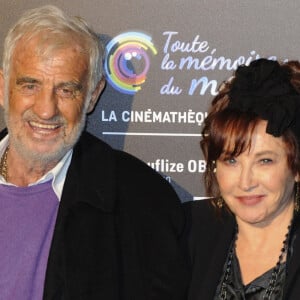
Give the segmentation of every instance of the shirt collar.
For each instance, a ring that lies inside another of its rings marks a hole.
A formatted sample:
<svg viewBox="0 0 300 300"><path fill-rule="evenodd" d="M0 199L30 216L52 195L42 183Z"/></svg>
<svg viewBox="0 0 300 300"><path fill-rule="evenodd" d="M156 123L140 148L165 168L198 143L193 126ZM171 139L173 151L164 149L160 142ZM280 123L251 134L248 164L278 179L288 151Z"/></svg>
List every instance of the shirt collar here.
<svg viewBox="0 0 300 300"><path fill-rule="evenodd" d="M38 184L51 180L52 182L52 187L59 200L61 199L61 198L63 187L68 169L71 162L73 151L71 148L57 164L55 167L48 172L35 182L30 184L29 186L37 185ZM9 135L6 135L0 142L0 156L1 158L3 154L9 143ZM14 185L13 184L6 182L2 176L0 174L0 184L10 185Z"/></svg>

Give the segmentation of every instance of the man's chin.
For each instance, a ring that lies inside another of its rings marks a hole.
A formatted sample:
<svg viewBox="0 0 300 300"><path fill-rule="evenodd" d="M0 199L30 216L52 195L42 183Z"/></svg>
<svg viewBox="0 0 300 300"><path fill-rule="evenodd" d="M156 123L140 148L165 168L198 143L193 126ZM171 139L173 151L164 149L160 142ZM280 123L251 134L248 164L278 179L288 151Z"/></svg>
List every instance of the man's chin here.
<svg viewBox="0 0 300 300"><path fill-rule="evenodd" d="M61 146L59 147L37 147L19 148L19 151L18 151L23 158L28 161L43 163L47 164L52 162L55 163L59 161L68 151L71 147Z"/></svg>

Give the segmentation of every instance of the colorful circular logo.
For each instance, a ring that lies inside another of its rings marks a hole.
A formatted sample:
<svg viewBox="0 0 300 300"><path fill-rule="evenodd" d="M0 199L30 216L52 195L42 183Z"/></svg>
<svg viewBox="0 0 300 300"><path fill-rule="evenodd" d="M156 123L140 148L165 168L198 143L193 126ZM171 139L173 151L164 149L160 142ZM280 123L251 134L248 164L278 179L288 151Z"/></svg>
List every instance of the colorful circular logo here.
<svg viewBox="0 0 300 300"><path fill-rule="evenodd" d="M150 66L149 49L154 56L158 53L151 40L151 37L143 33L137 32L126 32L115 37L106 45L106 54L104 66L105 71L108 82L117 90L126 94L134 94L141 89L142 84L145 82L147 73L148 73Z"/></svg>

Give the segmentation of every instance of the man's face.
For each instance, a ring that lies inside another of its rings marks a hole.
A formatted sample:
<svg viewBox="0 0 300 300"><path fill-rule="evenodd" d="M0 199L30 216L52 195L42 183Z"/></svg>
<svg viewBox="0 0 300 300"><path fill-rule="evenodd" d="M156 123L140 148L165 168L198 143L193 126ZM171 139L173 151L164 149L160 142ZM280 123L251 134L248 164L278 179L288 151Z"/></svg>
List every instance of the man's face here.
<svg viewBox="0 0 300 300"><path fill-rule="evenodd" d="M51 51L46 55L41 51L37 51L38 39L34 38L28 42L20 41L13 54L9 79L8 100L5 104L5 115L10 137L10 147L15 147L16 151L26 159L40 160L46 163L59 160L76 142L84 126L85 120L85 104L88 87L88 56L82 53L76 44L71 44L66 48Z"/></svg>

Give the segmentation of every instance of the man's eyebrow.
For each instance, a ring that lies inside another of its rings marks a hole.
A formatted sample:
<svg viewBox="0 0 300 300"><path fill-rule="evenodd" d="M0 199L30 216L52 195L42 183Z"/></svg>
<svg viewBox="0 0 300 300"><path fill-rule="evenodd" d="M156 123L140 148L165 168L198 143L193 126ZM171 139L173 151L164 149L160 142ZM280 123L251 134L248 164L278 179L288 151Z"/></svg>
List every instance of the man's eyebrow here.
<svg viewBox="0 0 300 300"><path fill-rule="evenodd" d="M69 87L73 88L74 90L81 91L83 89L83 85L80 83L75 82L71 81L67 82L62 82L56 85L56 88L60 88Z"/></svg>
<svg viewBox="0 0 300 300"><path fill-rule="evenodd" d="M19 85L26 83L32 83L32 84L36 83L40 83L40 81L36 79L29 77L21 77L16 79L16 84Z"/></svg>
<svg viewBox="0 0 300 300"><path fill-rule="evenodd" d="M56 85L56 88L70 87L74 89L75 90L81 91L83 88L82 84L76 82L70 81L68 82L62 82ZM41 81L37 79L29 77L21 77L16 79L16 83L17 85L21 85L25 83L37 84L41 84Z"/></svg>

